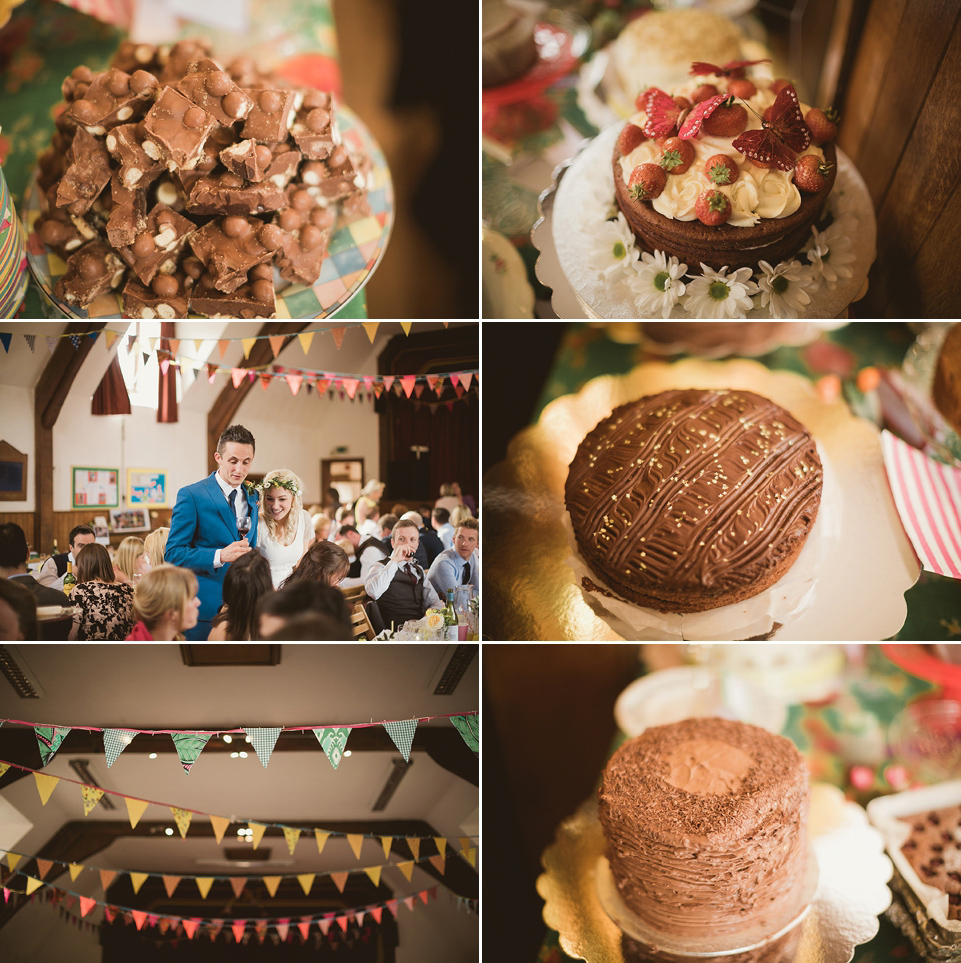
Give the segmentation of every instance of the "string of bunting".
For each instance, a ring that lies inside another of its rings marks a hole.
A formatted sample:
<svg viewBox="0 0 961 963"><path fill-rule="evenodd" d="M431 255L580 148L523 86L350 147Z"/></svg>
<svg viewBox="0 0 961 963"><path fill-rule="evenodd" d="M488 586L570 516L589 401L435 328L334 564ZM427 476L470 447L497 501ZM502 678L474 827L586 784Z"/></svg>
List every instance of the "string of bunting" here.
<svg viewBox="0 0 961 963"><path fill-rule="evenodd" d="M71 778L53 776L21 765L0 760L0 779L10 767L33 774L42 805L46 805L54 790L61 781L80 786L85 816L89 814L104 794L124 798L132 829L136 826L150 804L170 810L182 838L186 838L187 832L194 815L206 816L210 820L217 843L221 843L227 829L231 823L246 822L251 834L253 849L257 848L267 828L277 828L283 830L291 856L302 832L313 832L320 854L330 836L347 838L358 859L360 846L364 839L377 839L383 845L386 857L390 850L390 842L399 837L370 834L347 834L316 827L305 830L301 827L237 817L226 817L186 808L173 806L168 803L128 796L119 792L85 784ZM476 857L476 847L472 846L474 837L458 837L461 853L469 862ZM419 839L433 839L440 849L437 839L442 837L408 837L404 838L415 857L419 857ZM469 852L475 850L474 856Z"/></svg>
<svg viewBox="0 0 961 963"><path fill-rule="evenodd" d="M188 774L212 736L245 732L265 769L281 732L313 732L334 769L339 767L351 730L382 725L407 762L418 723L443 718L449 719L475 754L479 752L477 712L417 717L404 720L392 720L336 726L240 727L228 729L198 730L111 728L41 724L19 720L0 719L0 727L5 723L33 728L37 739L43 768L49 763L71 729L102 733L107 767L111 767L117 758L138 734L170 734L184 771Z"/></svg>
<svg viewBox="0 0 961 963"><path fill-rule="evenodd" d="M296 879L308 897L317 877L329 877L342 894L350 874L364 873L375 886L379 886L383 870L389 868L399 869L410 883L414 865L429 863L443 876L446 871L447 837L431 837L437 850L436 854L419 856L421 837L404 837L415 859L387 863L348 870L293 874L234 876L223 875L203 876L188 874L177 875L121 869L117 870L39 857L14 851L0 852L0 859L5 856L11 873L5 885L17 874L25 878L25 895L30 895L43 885L53 886L45 879L57 865L57 876L66 869L74 883L85 870L97 874L105 896L108 888L123 876L128 876L134 894L138 894L144 883L152 877L161 880L169 899L183 880L193 880L202 899L206 899L214 882L224 881L229 883L235 898L239 898L246 887L253 882L262 883L269 897L274 898L283 879ZM461 837L462 855L476 869L477 847L470 845L471 838ZM359 860L362 838L348 837L355 854ZM383 837L385 858L389 856L390 843L397 837ZM35 876L28 873L26 868L33 860L36 864Z"/></svg>
<svg viewBox="0 0 961 963"><path fill-rule="evenodd" d="M181 929L190 940L200 931L214 940L226 926L238 943L251 932L261 938L272 928L285 941L292 925L298 929L305 940L314 924L326 937L335 923L344 934L351 923L361 928L366 915L379 924L386 908L396 920L401 904L413 911L418 899L426 906L430 897L437 901L438 885L402 897L393 898L338 912L279 919L269 918L223 918L183 917L167 914L154 914L85 897L72 891L50 886L45 893L53 893L46 898L79 903L81 919L96 907L103 907L105 922L114 923L118 918L134 923L140 932L144 926L156 927L162 933ZM35 897L34 892L14 890L4 884L3 889L5 903L13 896ZM477 900L468 900L451 893L458 901L458 907L464 905L476 912Z"/></svg>

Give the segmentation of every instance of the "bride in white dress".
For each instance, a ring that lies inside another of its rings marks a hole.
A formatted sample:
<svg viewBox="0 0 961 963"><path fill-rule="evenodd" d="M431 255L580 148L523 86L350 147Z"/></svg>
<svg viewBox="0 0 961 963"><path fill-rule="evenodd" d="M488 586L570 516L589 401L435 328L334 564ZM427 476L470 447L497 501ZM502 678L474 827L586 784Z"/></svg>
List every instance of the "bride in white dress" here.
<svg viewBox="0 0 961 963"><path fill-rule="evenodd" d="M290 574L314 539L312 519L302 506L303 483L295 474L287 469L280 469L267 473L262 484L263 496L260 501L261 522L258 534L258 547L267 558L270 565L273 586L276 590Z"/></svg>

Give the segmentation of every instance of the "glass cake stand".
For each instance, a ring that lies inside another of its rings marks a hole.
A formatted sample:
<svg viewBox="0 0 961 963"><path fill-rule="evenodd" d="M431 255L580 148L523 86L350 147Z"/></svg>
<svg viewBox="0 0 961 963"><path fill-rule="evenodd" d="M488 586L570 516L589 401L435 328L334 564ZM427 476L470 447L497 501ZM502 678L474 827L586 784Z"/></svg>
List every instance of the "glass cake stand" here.
<svg viewBox="0 0 961 963"><path fill-rule="evenodd" d="M613 198L612 155L622 124L612 124L592 140L586 141L578 153L554 171L553 184L539 197L539 218L531 232L532 243L539 253L534 270L539 281L553 290L551 304L559 319L634 319L661 317L640 313L627 286L601 277L588 266L592 239L583 229L586 213L597 208L599 194ZM835 184L826 204L828 210L834 212L842 198L855 215L859 226L851 240L856 255L850 278L839 278L833 291L822 282L812 293L805 318L835 318L843 316L849 304L862 294L876 251L876 219L867 186L849 158L838 148L838 168ZM774 317L768 309L757 306L746 317L755 319ZM669 317L676 318L692 317L678 304Z"/></svg>
<svg viewBox="0 0 961 963"><path fill-rule="evenodd" d="M663 935L652 943L635 939L616 924L605 907L610 905L605 878L604 839L594 804L586 804L559 827L554 843L541 856L544 872L537 881L538 892L544 900L543 917L546 924L558 932L560 945L567 955L593 963L631 963L635 960L699 961L715 960L719 963L772 963L793 958L794 963L847 963L852 959L855 947L872 939L878 933L878 916L889 907L892 895L887 885L893 871L881 834L869 824L863 808L845 800L839 790L824 785L813 789L809 825L813 858L817 871L816 888L805 913L759 943L755 934L745 933L742 947L731 946L737 940L719 941L715 950L707 943L694 953L683 953Z"/></svg>

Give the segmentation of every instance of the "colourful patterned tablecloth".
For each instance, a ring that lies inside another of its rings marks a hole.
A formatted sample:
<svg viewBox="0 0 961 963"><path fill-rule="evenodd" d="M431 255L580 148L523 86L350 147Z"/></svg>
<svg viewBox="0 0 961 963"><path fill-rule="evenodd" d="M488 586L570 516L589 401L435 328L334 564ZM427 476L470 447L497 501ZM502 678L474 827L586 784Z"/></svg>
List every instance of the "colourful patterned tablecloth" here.
<svg viewBox="0 0 961 963"><path fill-rule="evenodd" d="M125 32L52 0L26 0L0 32L0 158L16 209L22 213L38 157L52 139L56 107L62 103L61 81L75 66L85 64L95 71L104 70ZM317 286L293 291L283 303L277 317L313 316L322 311L333 311L340 318L366 318L366 300L363 288L356 287L374 268L387 238L393 203L389 174L377 147L381 169L372 194L373 218L364 218L338 231ZM334 22L329 0L258 0L253 6L254 16L271 11L259 38L250 38L254 50L266 45L276 24L285 24L284 43L276 46L287 56L280 68L286 76L339 91L340 80ZM49 317L50 302L35 282L30 283L20 317ZM194 28L185 24L184 35L211 31Z"/></svg>

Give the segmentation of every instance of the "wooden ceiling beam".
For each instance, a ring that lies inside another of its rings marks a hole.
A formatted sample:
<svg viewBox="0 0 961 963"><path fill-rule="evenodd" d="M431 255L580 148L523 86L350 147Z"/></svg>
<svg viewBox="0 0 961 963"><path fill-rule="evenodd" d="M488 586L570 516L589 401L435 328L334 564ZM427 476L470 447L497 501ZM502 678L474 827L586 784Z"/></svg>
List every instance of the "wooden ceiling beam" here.
<svg viewBox="0 0 961 963"><path fill-rule="evenodd" d="M208 470L212 472L218 468L213 455L222 432L231 424L240 406L253 385L249 378L245 378L236 389L229 378L208 412L207 420L208 434ZM301 323L291 322L268 322L263 325L258 333L258 338L248 357L238 364L239 368L255 368L270 364L275 356L268 340L264 340L268 336L285 335L282 350L287 347L296 335L308 326L308 322Z"/></svg>

